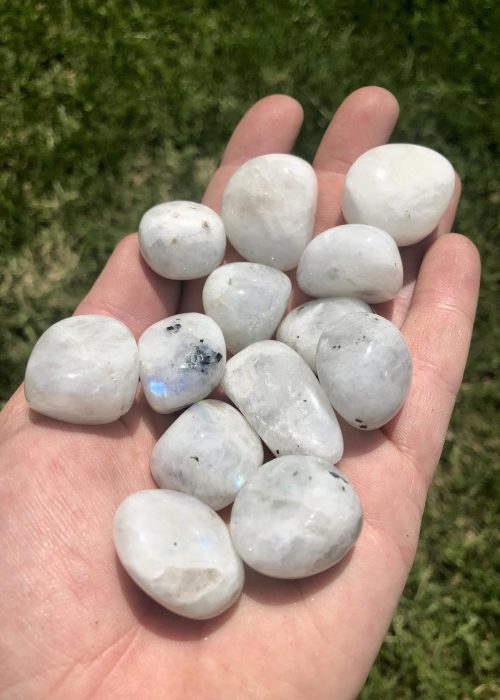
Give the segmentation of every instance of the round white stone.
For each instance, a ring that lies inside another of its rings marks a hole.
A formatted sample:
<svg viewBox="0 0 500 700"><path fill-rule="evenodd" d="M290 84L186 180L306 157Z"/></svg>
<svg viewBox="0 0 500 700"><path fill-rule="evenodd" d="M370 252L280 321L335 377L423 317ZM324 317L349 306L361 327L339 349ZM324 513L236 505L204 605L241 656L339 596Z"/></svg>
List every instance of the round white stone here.
<svg viewBox="0 0 500 700"><path fill-rule="evenodd" d="M224 191L221 214L229 241L246 260L265 264L286 271L296 267L301 254L312 234L315 216L317 193L317 180L313 168L304 160L288 154L266 154L250 160L243 164L230 179Z"/></svg>
<svg viewBox="0 0 500 700"><path fill-rule="evenodd" d="M321 233L310 242L302 254L297 271L297 281L300 288L309 295L318 297L333 296L348 296L360 298L369 303L379 303L393 299L400 290L403 282L403 267L398 247L390 235L380 229L362 224L352 224L335 227Z"/></svg>
<svg viewBox="0 0 500 700"><path fill-rule="evenodd" d="M139 380L139 364L137 344L130 330L121 322L108 316L90 315L81 315L67 318L56 323L43 333L33 348L26 369L24 389L27 402L33 410L55 419L78 424L102 424L111 422L128 412L134 400Z"/></svg>
<svg viewBox="0 0 500 700"><path fill-rule="evenodd" d="M206 276L222 262L226 245L226 238L222 221L215 211L200 203L185 201L173 201L156 205L145 213L139 225L139 242L141 253L148 264L155 272L164 277L175 280L188 280Z"/></svg>
<svg viewBox="0 0 500 700"><path fill-rule="evenodd" d="M432 149L412 144L387 144L371 149L363 154L353 163L346 176L343 200L343 212L346 222L367 224L378 227L389 233L400 247L419 242L434 229L443 215L452 197L455 181L454 169L448 160Z"/></svg>
<svg viewBox="0 0 500 700"><path fill-rule="evenodd" d="M309 456L285 456L267 463L246 483L237 496L232 510L230 530L235 547L244 561L255 570L272 577L291 579L309 576L325 570L337 562L351 549L359 535L362 524L362 513L359 501L353 488L340 471L323 460Z"/></svg>
<svg viewBox="0 0 500 700"><path fill-rule="evenodd" d="M276 339L288 345L300 355L308 364L315 373L316 371L316 355L317 345L321 334L332 326L347 313L362 311L371 312L369 305L357 298L338 297L313 300L293 309L283 320L276 331Z"/></svg>
<svg viewBox="0 0 500 700"><path fill-rule="evenodd" d="M154 410L160 413L169 413L185 407L208 396L219 383L225 368L226 350L223 334L217 324L208 316L197 313L184 313L169 317L150 326L139 339L140 377L146 398Z"/></svg>
<svg viewBox="0 0 500 700"><path fill-rule="evenodd" d="M173 612L192 619L207 619L222 613L236 601L242 590L244 579L243 565L232 544L228 530L221 518L207 505L189 495L173 491L156 489L134 493L125 499L118 508L114 521L114 544L121 563L138 586L161 605Z"/></svg>
<svg viewBox="0 0 500 700"><path fill-rule="evenodd" d="M336 411L351 425L362 430L376 429L388 422L402 407L410 386L412 361L406 342L397 328L383 317L370 313L359 312L346 315L330 329L322 334L318 344L316 359L319 380Z"/></svg>
<svg viewBox="0 0 500 700"><path fill-rule="evenodd" d="M228 361L221 385L226 394L242 413L274 455L295 454L316 455L334 464L341 458L343 450L343 440L339 425L328 399L311 369L299 355L286 345L278 341L264 340L249 346Z"/></svg>
<svg viewBox="0 0 500 700"><path fill-rule="evenodd" d="M204 400L193 405L181 414L159 439L152 453L151 468L154 479L161 488L172 489L190 494L217 510L232 503L238 491L245 482L263 462L264 456L262 442L242 415L234 408L225 402L214 400Z"/></svg>
<svg viewBox="0 0 500 700"><path fill-rule="evenodd" d="M224 334L227 347L232 353L238 352L248 345L257 341L271 338L277 327L286 309L291 291L291 283L287 275L279 270L265 265L245 262L238 262L219 267L210 274L205 283L203 290L203 304L205 312L217 322Z"/></svg>

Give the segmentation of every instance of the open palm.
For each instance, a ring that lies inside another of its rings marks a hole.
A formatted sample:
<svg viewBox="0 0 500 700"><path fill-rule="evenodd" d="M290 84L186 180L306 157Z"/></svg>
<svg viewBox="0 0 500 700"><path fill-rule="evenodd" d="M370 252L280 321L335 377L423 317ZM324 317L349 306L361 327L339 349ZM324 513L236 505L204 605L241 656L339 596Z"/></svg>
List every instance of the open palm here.
<svg viewBox="0 0 500 700"><path fill-rule="evenodd" d="M231 610L211 621L190 621L177 617L147 598L128 578L115 557L111 536L115 508L129 493L154 486L149 471L149 459L153 444L172 419L153 414L140 397L130 413L114 424L93 427L65 425L30 412L19 389L0 416L0 551L2 560L0 586L0 698L70 698L221 699L248 698L327 700L355 697L365 681L395 609L414 556L427 488L438 460L467 355L478 292L479 266L477 251L467 238L449 233L459 195L458 183L455 196L437 231L426 241L403 250L405 284L399 298L377 308L403 330L413 357L414 373L409 397L401 413L381 430L365 434L343 425L347 451L340 465L356 488L364 511L364 527L355 548L336 568L300 582L272 580L249 571L243 597ZM142 263L135 234L123 239L77 312L109 314L125 322L138 337L149 324L179 311L201 311L201 280L180 284L159 278ZM397 118L397 102L386 90L365 87L349 96L335 115L314 160L319 186L316 232L342 223L340 207L344 175L351 162L367 149L387 142ZM243 118L230 141L222 163L209 186L203 202L217 210L227 178L247 159L266 153L291 151L302 121L302 108L289 97L273 96L259 101ZM293 306L304 299L294 286ZM231 250L226 259L239 259Z"/></svg>

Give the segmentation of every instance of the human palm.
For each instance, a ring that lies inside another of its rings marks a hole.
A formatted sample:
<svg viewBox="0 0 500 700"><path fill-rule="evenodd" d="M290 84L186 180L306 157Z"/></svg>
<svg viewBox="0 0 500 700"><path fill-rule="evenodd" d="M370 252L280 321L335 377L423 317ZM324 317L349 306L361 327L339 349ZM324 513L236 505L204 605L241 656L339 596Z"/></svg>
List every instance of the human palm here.
<svg viewBox="0 0 500 700"><path fill-rule="evenodd" d="M156 605L129 580L115 557L111 536L115 508L129 493L154 486L149 471L149 457L155 441L172 419L154 414L140 397L129 414L114 424L88 427L64 424L30 412L19 389L0 415L0 550L3 561L0 588L0 699L72 698L219 699L250 698L327 700L356 697L378 651L402 591L415 551L426 492L439 457L467 354L478 291L479 263L475 247L464 237L449 233L459 195L458 184L455 196L435 234L423 242L403 250L406 283L398 298L377 308L403 330L413 357L414 373L409 397L401 413L382 429L365 434L343 425L346 449L340 465L357 490L364 512L364 528L352 552L332 570L298 581L272 580L248 570L243 598L221 617L206 621L184 620ZM158 278L141 260L135 235L124 238L77 312L109 314L125 322L137 336L151 323L179 311L201 311L201 280L183 284ZM317 232L342 222L340 207L344 175L350 163L364 151L387 141L397 118L397 102L380 88L364 88L352 94L340 107L321 143L314 162L319 181ZM284 95L261 99L243 118L229 143L222 164L209 185L204 202L217 210L226 180L244 160L268 152L291 151L303 118L299 104ZM294 285L293 306L303 299ZM239 259L231 251L227 259Z"/></svg>

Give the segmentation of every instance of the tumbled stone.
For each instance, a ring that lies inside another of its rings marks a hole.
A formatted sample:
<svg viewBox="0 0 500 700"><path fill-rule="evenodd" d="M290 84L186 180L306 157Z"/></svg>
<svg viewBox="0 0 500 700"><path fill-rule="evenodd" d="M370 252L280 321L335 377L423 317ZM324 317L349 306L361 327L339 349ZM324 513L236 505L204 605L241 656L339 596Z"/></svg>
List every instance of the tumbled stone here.
<svg viewBox="0 0 500 700"><path fill-rule="evenodd" d="M119 558L126 571L140 588L161 605L173 612L192 619L205 619L213 617L228 609L238 598L243 587L244 575L242 563L232 544L228 530L221 518L207 505L189 495L175 491L155 489L136 492L126 498L119 507L114 518L114 543Z"/></svg>
<svg viewBox="0 0 500 700"><path fill-rule="evenodd" d="M148 264L155 272L164 277L175 280L188 280L206 276L222 262L226 245L226 238L222 221L218 214L210 208L199 203L187 201L171 201L154 206L144 214L139 226L139 242L141 253Z"/></svg>
<svg viewBox="0 0 500 700"><path fill-rule="evenodd" d="M262 263L285 271L296 267L301 254L312 234L315 216L317 193L317 182L314 170L306 161L288 154L267 154L252 159L243 164L230 179L223 194L221 214L227 237L237 251L248 261Z"/></svg>
<svg viewBox="0 0 500 700"><path fill-rule="evenodd" d="M140 377L144 392L147 400L154 410L160 413L169 413L185 407L208 396L220 381L225 366L226 350L222 332L216 323L206 315L195 313L182 313L162 320L147 328L139 339Z"/></svg>
<svg viewBox="0 0 500 700"><path fill-rule="evenodd" d="M454 169L448 160L434 150L414 144L387 144L368 150L353 163L346 176L343 200L343 212L346 222L367 224L378 227L389 233L400 247L419 242L435 228L443 215L452 197L455 181Z"/></svg>
<svg viewBox="0 0 500 700"><path fill-rule="evenodd" d="M265 340L249 346L228 361L221 385L225 393L243 414L274 455L295 454L315 455L335 464L341 457L343 450L343 439L337 419L325 394L313 372L301 357L285 344L277 341Z"/></svg>
<svg viewBox="0 0 500 700"><path fill-rule="evenodd" d="M369 303L379 303L393 299L401 289L403 281L403 266L398 248L392 237L386 232L374 227L361 224L352 224L334 227L317 235L306 247L299 262L297 273L297 281L300 288L309 295L318 297L337 296L348 296L360 298Z"/></svg>
<svg viewBox="0 0 500 700"><path fill-rule="evenodd" d="M62 421L80 424L101 424L113 422L129 411L134 400L139 380L139 362L137 344L130 330L121 322L108 316L92 315L80 315L61 320L45 331L34 346L26 368L24 389L26 400L32 409L42 414Z"/></svg>
<svg viewBox="0 0 500 700"><path fill-rule="evenodd" d="M388 422L402 407L410 386L412 361L408 348L402 335L394 325L384 318L375 314L360 312L346 315L331 328L323 333L318 344L316 359L319 380L336 411L351 425L362 430L376 429Z"/></svg>
<svg viewBox="0 0 500 700"><path fill-rule="evenodd" d="M238 352L249 344L272 337L284 313L291 293L291 282L286 274L274 268L256 263L240 262L225 265L214 270L206 280L203 290L203 304L205 312L217 322L224 334L227 347L232 353Z"/></svg>
<svg viewBox="0 0 500 700"><path fill-rule="evenodd" d="M359 311L371 312L369 305L357 298L338 297L312 300L294 309L283 319L276 332L276 339L288 345L300 355L308 364L315 373L316 371L316 355L317 345L321 334L346 314Z"/></svg>
<svg viewBox="0 0 500 700"><path fill-rule="evenodd" d="M230 531L236 549L244 561L255 570L272 577L290 579L305 577L324 571L336 563L351 549L359 535L362 524L362 513L359 501L353 488L340 471L325 461L311 456L299 456L291 455L272 460L259 469L247 482L236 497L231 516Z"/></svg>
<svg viewBox="0 0 500 700"><path fill-rule="evenodd" d="M247 479L262 464L264 456L262 442L243 416L234 408L225 402L214 400L203 400L193 405L181 414L159 439L152 453L151 468L154 479L161 488L172 489L188 493L218 510L232 503L236 494Z"/></svg>

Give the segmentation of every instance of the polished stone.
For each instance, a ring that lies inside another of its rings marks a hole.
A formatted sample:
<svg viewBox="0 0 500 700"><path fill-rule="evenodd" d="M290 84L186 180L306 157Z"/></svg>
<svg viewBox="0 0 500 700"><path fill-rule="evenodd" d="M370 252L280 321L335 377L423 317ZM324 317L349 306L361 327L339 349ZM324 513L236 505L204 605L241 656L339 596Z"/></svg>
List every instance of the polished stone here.
<svg viewBox="0 0 500 700"><path fill-rule="evenodd" d="M346 222L372 225L387 231L394 239L398 246L407 246L422 240L436 227L451 200L455 183L454 169L448 160L434 150L414 144L387 144L368 150L353 163L346 176L343 200L343 212Z"/></svg>
<svg viewBox="0 0 500 700"><path fill-rule="evenodd" d="M371 430L383 426L400 410L409 391L412 365L410 353L402 335L396 327L383 317L370 313L360 312L346 315L329 330L323 333L318 344L316 359L319 380L336 411L351 425L361 430Z"/></svg>
<svg viewBox="0 0 500 700"><path fill-rule="evenodd" d="M337 419L325 394L313 372L302 358L285 344L271 340L264 340L249 346L228 361L221 385L225 393L243 414L274 455L295 454L316 455L334 464L341 458L343 450L343 439Z"/></svg>
<svg viewBox="0 0 500 700"><path fill-rule="evenodd" d="M206 280L203 290L203 303L205 312L217 322L223 332L228 350L233 353L238 352L248 345L257 341L271 338L285 312L291 291L291 282L286 274L272 267L255 263L241 262L224 265L214 270Z"/></svg>
<svg viewBox="0 0 500 700"><path fill-rule="evenodd" d="M297 273L297 281L300 288L311 297L348 296L360 298L368 303L378 303L392 300L401 289L403 281L403 268L400 254L397 245L389 234L377 228L360 224L351 224L332 228L317 235L306 247L299 262Z"/></svg>
<svg viewBox="0 0 500 700"><path fill-rule="evenodd" d="M139 379L139 362L137 344L130 330L121 322L108 316L90 315L80 315L61 320L45 331L34 346L27 365L24 388L26 400L33 410L55 419L78 424L102 424L114 421L129 411L135 397Z"/></svg>
<svg viewBox="0 0 500 700"><path fill-rule="evenodd" d="M204 400L194 404L182 413L165 432L154 447L151 460L151 470L156 483L162 488L172 489L191 494L217 511L232 503L240 488L262 463L264 458L262 442L243 416L235 408L224 402L216 400Z"/></svg>
<svg viewBox="0 0 500 700"><path fill-rule="evenodd" d="M365 302L356 298L339 297L333 298L315 299L294 309L283 319L276 332L276 339L288 345L300 355L308 364L315 373L316 371L316 352L319 339L322 333L333 325L346 314L359 311L371 312L369 305Z"/></svg>
<svg viewBox="0 0 500 700"><path fill-rule="evenodd" d="M306 577L323 571L335 564L352 548L361 530L362 522L362 512L358 498L353 488L340 471L323 460L309 456L285 456L268 462L251 477L236 497L231 516L230 531L235 547L244 561L255 570L272 577L290 579Z"/></svg>
<svg viewBox="0 0 500 700"><path fill-rule="evenodd" d="M224 223L227 237L237 251L248 261L262 263L285 271L295 268L302 252L312 234L315 216L317 193L317 182L314 170L306 161L288 154L266 154L247 161L230 178L223 195L221 215Z"/></svg>
<svg viewBox="0 0 500 700"><path fill-rule="evenodd" d="M146 398L154 410L160 413L169 413L185 407L208 396L219 383L225 367L226 349L222 332L216 323L206 315L197 313L183 313L169 317L150 326L142 335L139 340L140 374L142 385Z"/></svg>
<svg viewBox="0 0 500 700"><path fill-rule="evenodd" d="M210 208L199 203L187 201L171 201L154 206L144 214L139 226L139 243L141 252L148 265L161 276L175 280L188 280L206 276L220 264L224 255L226 244L226 238L222 221L218 214Z"/></svg>
<svg viewBox="0 0 500 700"><path fill-rule="evenodd" d="M119 558L126 571L140 588L161 605L173 612L192 619L205 619L213 617L228 609L238 598L243 587L244 575L242 563L232 544L227 527L219 516L207 505L189 495L173 491L156 489L137 492L127 497L118 508L114 520L114 543Z"/></svg>

